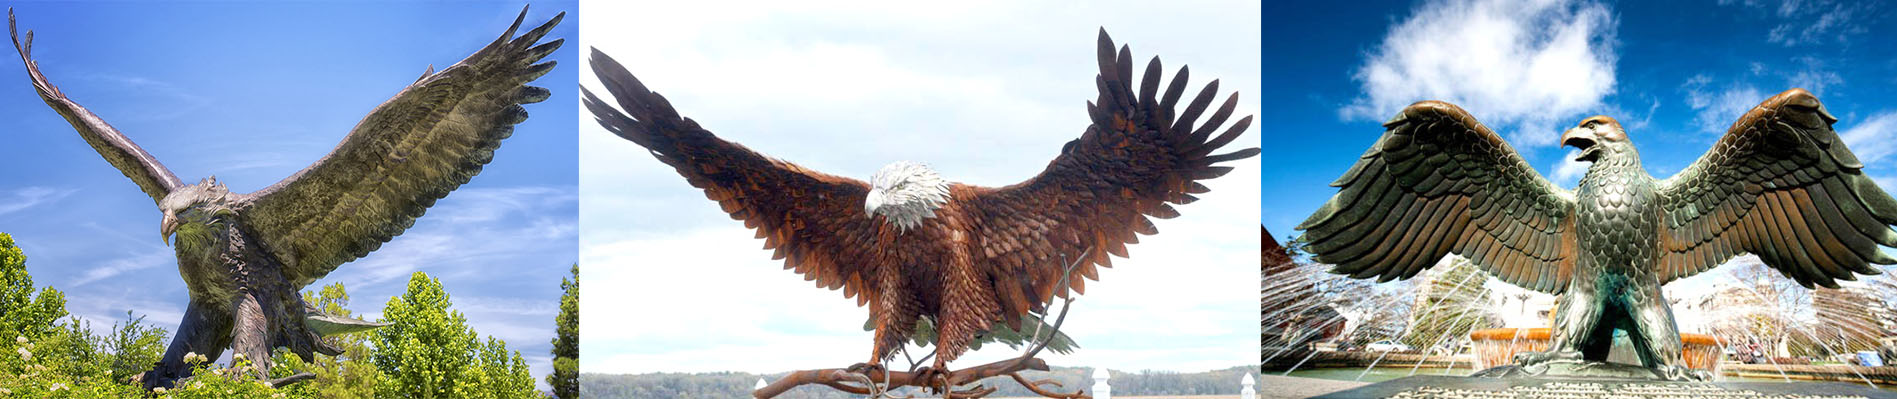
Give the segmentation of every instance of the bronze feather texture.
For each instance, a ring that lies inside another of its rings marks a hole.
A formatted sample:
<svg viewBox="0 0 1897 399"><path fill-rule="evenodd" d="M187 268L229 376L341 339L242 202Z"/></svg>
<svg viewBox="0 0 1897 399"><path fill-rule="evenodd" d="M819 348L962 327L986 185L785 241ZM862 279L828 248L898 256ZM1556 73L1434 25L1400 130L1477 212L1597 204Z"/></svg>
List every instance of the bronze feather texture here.
<svg viewBox="0 0 1897 399"><path fill-rule="evenodd" d="M231 347L257 365L249 372L260 379L268 375L271 349L284 346L308 361L313 352L337 353L319 339L322 333L368 328L375 325L319 314L302 300L299 290L350 261L366 255L409 228L430 206L478 174L504 140L528 116L522 105L543 101L551 95L547 89L526 85L554 68L554 61L539 62L562 45L563 39L540 41L564 16L564 12L516 37L527 12L525 8L501 36L457 64L425 75L370 112L328 155L277 183L253 193L231 193L213 178L186 185L127 137L51 85L31 56L33 32L20 36L9 12L9 29L36 90L49 106L66 118L85 141L155 200L163 217L160 230L173 246L191 298L184 317L160 363L140 378L147 387L169 386L190 372L184 356L193 352L214 360Z"/></svg>
<svg viewBox="0 0 1897 399"><path fill-rule="evenodd" d="M887 222L885 214L865 213L865 201L882 189L864 181L821 173L764 155L716 136L691 119L682 117L665 98L648 88L616 60L594 49L590 62L612 101L583 90L583 103L606 130L641 146L747 227L753 228L785 266L824 289L842 289L844 296L867 306L877 324L869 366L891 358L923 317L938 326L934 370L947 371L946 364L962 355L975 335L1001 322L1018 329L1024 316L1043 311L1052 299L1085 292L1085 280L1098 279L1097 267L1109 267L1111 256L1126 257L1125 246L1158 231L1151 219L1177 217L1176 205L1189 203L1209 190L1199 182L1218 177L1233 169L1220 163L1256 156L1257 147L1217 154L1253 124L1249 115L1227 124L1236 106L1236 94L1215 105L1216 79L1187 99L1188 71L1182 67L1161 92L1162 67L1157 57L1146 65L1142 80L1135 81L1130 48L1119 46L1102 29L1098 38L1098 97L1087 106L1090 125L1036 176L1005 188L948 183L947 198L918 228L903 230ZM1062 287L1063 258L1078 261L1071 283Z"/></svg>
<svg viewBox="0 0 1897 399"><path fill-rule="evenodd" d="M1544 179L1495 133L1456 106L1427 100L1408 107L1384 125L1388 131L1334 184L1340 191L1300 226L1317 261L1336 265L1332 272L1385 281L1410 278L1452 253L1469 259L1496 278L1514 285L1563 296L1556 311L1557 329L1551 350L1517 358L1527 368L1558 360L1604 360L1615 328L1629 332L1644 365L1667 379L1704 379L1703 372L1684 369L1676 323L1660 289L1663 284L1707 270L1747 253L1805 286L1839 287L1835 282L1882 272L1873 266L1897 263L1880 249L1897 245L1897 202L1861 172L1863 167L1831 127L1836 120L1810 92L1793 88L1764 101L1736 121L1711 150L1675 176L1661 181L1647 175L1623 127L1609 116L1589 117L1563 135L1561 144L1581 149L1580 161L1592 162L1576 191L1565 190Z"/></svg>

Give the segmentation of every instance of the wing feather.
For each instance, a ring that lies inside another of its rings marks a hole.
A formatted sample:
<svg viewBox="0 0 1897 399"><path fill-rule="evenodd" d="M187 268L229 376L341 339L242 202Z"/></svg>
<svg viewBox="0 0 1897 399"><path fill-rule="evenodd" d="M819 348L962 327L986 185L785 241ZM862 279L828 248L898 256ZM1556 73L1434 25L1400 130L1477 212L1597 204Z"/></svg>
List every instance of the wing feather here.
<svg viewBox="0 0 1897 399"><path fill-rule="evenodd" d="M156 203L182 184L178 178L156 159L99 117L66 96L44 76L31 56L33 32L29 30L23 43L18 32L13 13L9 8L9 28L13 43L23 62L36 91L45 102L69 122L85 141L109 163L131 180Z"/></svg>
<svg viewBox="0 0 1897 399"><path fill-rule="evenodd" d="M1386 133L1334 184L1340 191L1300 226L1317 261L1336 265L1332 272L1384 281L1413 277L1451 253L1462 255L1499 279L1526 288L1558 294L1566 286L1572 269L1574 236L1571 221L1573 195L1544 180L1498 136L1456 106L1439 102L1421 102L1406 108L1385 125Z"/></svg>
<svg viewBox="0 0 1897 399"><path fill-rule="evenodd" d="M876 229L873 219L863 217L861 207L870 188L864 182L812 171L791 163L766 157L741 145L718 138L689 118L681 117L662 96L650 90L618 62L595 48L591 53L591 66L620 109L615 109L593 93L582 88L585 105L604 128L647 149L657 159L670 166L736 220L757 231L757 238L765 239L764 248L774 250L773 259L785 259L785 267L826 289L842 289L846 298L856 298L859 305L867 304L882 292L875 279L876 264L871 258Z"/></svg>
<svg viewBox="0 0 1897 399"><path fill-rule="evenodd" d="M1097 278L1097 267L1111 267L1110 256L1127 257L1126 245L1136 243L1138 235L1158 232L1149 218L1167 219L1180 214L1173 205L1188 203L1208 189L1198 181L1220 177L1233 169L1218 163L1251 158L1260 152L1255 147L1214 155L1250 127L1251 117L1241 118L1216 137L1212 137L1236 110L1236 94L1213 107L1218 90L1217 82L1207 83L1175 117L1174 107L1186 88L1188 73L1183 67L1155 101L1163 69L1157 56L1147 63L1141 82L1134 82L1130 48L1117 46L1103 29L1099 34L1097 59L1100 69L1095 81L1100 95L1088 107L1091 124L1079 139L1069 142L1040 175L1012 186L977 190L971 201L982 230L977 235L980 257L975 263L987 268L996 290L1019 290L1033 305L1002 316L1010 322L1024 314L1019 311L1040 311L1049 299L1084 292L1084 280ZM1058 289L1063 257L1070 261L1087 254L1077 269L1069 290Z"/></svg>
<svg viewBox="0 0 1897 399"><path fill-rule="evenodd" d="M1741 117L1709 152L1679 174L1661 183L1661 197L1666 214L1666 265L1679 265L1662 270L1662 283L1697 274L1744 253L1757 254L1763 262L1805 286L1837 287L1836 280L1855 280L1855 275L1881 273L1869 264L1897 264L1880 247L1897 246L1897 233L1889 226L1897 223L1897 203L1862 172L1862 165L1830 126L1836 121L1813 95L1803 89L1791 89L1772 97Z"/></svg>
<svg viewBox="0 0 1897 399"><path fill-rule="evenodd" d="M564 16L562 12L540 26L514 37L527 12L525 7L511 26L494 42L452 66L418 80L369 113L330 153L310 166L266 188L240 197L243 221L285 264L285 277L302 286L321 278L342 264L365 255L400 234L437 201L478 174L502 142L527 115L522 105L548 99L549 90L525 85L549 72L555 62L536 63L564 43L562 38L536 45Z"/></svg>

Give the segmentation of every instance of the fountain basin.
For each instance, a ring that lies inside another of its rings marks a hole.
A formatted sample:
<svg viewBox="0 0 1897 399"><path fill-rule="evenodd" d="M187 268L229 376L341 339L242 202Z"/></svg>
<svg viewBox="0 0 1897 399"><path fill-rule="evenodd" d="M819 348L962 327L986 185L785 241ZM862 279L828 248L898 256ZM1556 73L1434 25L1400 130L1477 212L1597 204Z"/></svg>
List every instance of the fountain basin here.
<svg viewBox="0 0 1897 399"><path fill-rule="evenodd" d="M1484 369L1511 364L1514 355L1518 353L1544 351L1550 345L1552 329L1548 328L1494 328L1477 330L1470 333L1478 369ZM1717 367L1724 351L1713 336L1704 334L1681 334L1685 363L1688 368L1707 370L1717 375ZM1616 342L1614 352L1623 352L1623 348L1631 348L1630 343ZM1616 353L1610 356L1610 361L1630 362L1624 359L1616 359ZM1638 364L1637 358L1629 363Z"/></svg>

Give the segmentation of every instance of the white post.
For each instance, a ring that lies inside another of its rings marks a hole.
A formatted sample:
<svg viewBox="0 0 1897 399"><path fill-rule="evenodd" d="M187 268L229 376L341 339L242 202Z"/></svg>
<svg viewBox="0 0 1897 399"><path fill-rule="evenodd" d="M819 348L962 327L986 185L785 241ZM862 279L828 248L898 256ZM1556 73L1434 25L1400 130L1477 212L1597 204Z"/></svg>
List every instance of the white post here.
<svg viewBox="0 0 1897 399"><path fill-rule="evenodd" d="M768 384L763 378L759 378L754 387L754 391L765 388Z"/></svg>
<svg viewBox="0 0 1897 399"><path fill-rule="evenodd" d="M1102 367L1097 367L1092 376L1095 382L1092 388L1094 392L1093 399L1111 399L1111 389L1108 382L1110 376L1106 368Z"/></svg>
<svg viewBox="0 0 1897 399"><path fill-rule="evenodd" d="M1257 399L1256 389L1255 388L1256 382L1254 378L1250 373L1246 373L1241 383L1242 387L1240 394L1240 399Z"/></svg>

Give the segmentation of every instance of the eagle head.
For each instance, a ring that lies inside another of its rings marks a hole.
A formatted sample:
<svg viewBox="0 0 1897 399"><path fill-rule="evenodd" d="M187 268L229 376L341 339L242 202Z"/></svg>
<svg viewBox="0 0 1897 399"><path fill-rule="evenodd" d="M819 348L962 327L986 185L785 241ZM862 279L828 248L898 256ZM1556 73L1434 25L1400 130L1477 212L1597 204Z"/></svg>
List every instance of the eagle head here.
<svg viewBox="0 0 1897 399"><path fill-rule="evenodd" d="M1599 161L1603 154L1618 154L1631 147L1623 128L1616 120L1610 117L1598 115L1584 119L1579 125L1564 132L1561 138L1561 145L1576 147L1581 153L1574 160L1592 162Z"/></svg>
<svg viewBox="0 0 1897 399"><path fill-rule="evenodd" d="M181 242L205 242L216 237L212 228L226 225L227 218L235 214L230 202L230 194L227 188L217 181L214 176L203 180L196 184L182 186L166 195L158 204L163 216L161 224L161 239L170 245L172 236L176 234Z"/></svg>
<svg viewBox="0 0 1897 399"><path fill-rule="evenodd" d="M899 161L883 167L870 178L871 189L866 196L864 207L865 217L872 218L879 214L884 216L887 222L895 225L903 231L919 226L924 219L934 217L936 210L947 203L949 195L949 183L924 164L906 161Z"/></svg>

